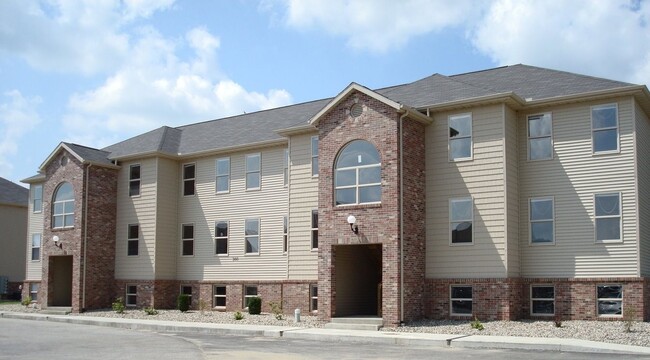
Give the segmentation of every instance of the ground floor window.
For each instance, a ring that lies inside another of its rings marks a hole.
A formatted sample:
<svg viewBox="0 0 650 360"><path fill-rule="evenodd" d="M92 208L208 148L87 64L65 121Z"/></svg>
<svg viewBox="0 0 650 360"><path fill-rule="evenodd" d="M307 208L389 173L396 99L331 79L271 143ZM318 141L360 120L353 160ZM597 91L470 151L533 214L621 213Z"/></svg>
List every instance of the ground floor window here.
<svg viewBox="0 0 650 360"><path fill-rule="evenodd" d="M317 311L318 309L318 286L315 284L311 284L310 287L310 311Z"/></svg>
<svg viewBox="0 0 650 360"><path fill-rule="evenodd" d="M452 285L450 290L450 309L451 315L470 316L472 315L472 286L462 286Z"/></svg>
<svg viewBox="0 0 650 360"><path fill-rule="evenodd" d="M181 285L180 294L185 295L186 295L190 298L189 299L191 305L192 297L192 286L190 285Z"/></svg>
<svg viewBox="0 0 650 360"><path fill-rule="evenodd" d="M622 285L598 285L597 288L598 315L609 316L621 316L623 313L622 304L623 292Z"/></svg>
<svg viewBox="0 0 650 360"><path fill-rule="evenodd" d="M554 313L555 298L554 293L554 286L538 285L531 285L531 297L530 295L531 302L531 315L553 315Z"/></svg>
<svg viewBox="0 0 650 360"><path fill-rule="evenodd" d="M214 285L213 292L214 302L213 306L216 308L225 308L226 306L226 286L220 285Z"/></svg>
<svg viewBox="0 0 650 360"><path fill-rule="evenodd" d="M250 299L258 296L258 289L256 285L247 285L245 286L244 287L244 298L243 307L246 308L248 307L248 303Z"/></svg>
<svg viewBox="0 0 650 360"><path fill-rule="evenodd" d="M31 300L35 302L36 301L38 300L38 296L39 284L37 283L30 283L29 288L30 296Z"/></svg>
<svg viewBox="0 0 650 360"><path fill-rule="evenodd" d="M137 306L137 285L127 285L126 288L126 306Z"/></svg>

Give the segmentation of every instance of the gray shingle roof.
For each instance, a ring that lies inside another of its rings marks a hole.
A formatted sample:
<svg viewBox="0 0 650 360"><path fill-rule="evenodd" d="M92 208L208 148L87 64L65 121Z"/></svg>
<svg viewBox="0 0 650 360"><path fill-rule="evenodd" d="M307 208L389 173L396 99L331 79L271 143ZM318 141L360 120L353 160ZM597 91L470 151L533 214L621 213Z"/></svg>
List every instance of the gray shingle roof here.
<svg viewBox="0 0 650 360"><path fill-rule="evenodd" d="M10 181L0 177L0 204L7 204L20 205L27 206L28 200L29 190L21 186Z"/></svg>
<svg viewBox="0 0 650 360"><path fill-rule="evenodd" d="M375 90L380 94L399 103L418 109L450 102L512 92L524 99L531 98L535 100L564 96L629 86L633 84L524 65L515 65L450 76L435 74L411 83ZM314 101L173 128L165 126L134 137L102 149L110 159L157 152L173 155L185 155L280 139L283 138L274 131L304 125L317 113L331 101L331 98ZM98 157L102 157L104 153L95 153Z"/></svg>
<svg viewBox="0 0 650 360"><path fill-rule="evenodd" d="M92 163L109 165L113 165L108 157L110 154L109 152L88 147L76 144L70 143L63 143L67 146L79 156L84 160Z"/></svg>

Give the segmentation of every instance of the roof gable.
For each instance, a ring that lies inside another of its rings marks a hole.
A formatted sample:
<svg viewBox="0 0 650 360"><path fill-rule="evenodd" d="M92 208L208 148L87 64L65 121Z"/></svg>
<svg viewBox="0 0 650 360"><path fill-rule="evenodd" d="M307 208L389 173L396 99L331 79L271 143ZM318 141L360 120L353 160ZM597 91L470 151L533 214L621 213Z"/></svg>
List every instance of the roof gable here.
<svg viewBox="0 0 650 360"><path fill-rule="evenodd" d="M84 146L76 144L61 142L48 157L39 167L40 171L44 171L45 168L60 151L65 150L73 156L79 161L84 164L91 164L106 167L118 167L108 159L109 153L105 151Z"/></svg>

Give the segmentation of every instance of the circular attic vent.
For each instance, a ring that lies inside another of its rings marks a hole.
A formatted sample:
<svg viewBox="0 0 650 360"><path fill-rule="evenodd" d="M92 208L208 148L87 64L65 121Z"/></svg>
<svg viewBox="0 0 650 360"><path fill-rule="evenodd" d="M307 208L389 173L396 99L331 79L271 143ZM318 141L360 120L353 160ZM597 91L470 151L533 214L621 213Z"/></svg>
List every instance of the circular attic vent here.
<svg viewBox="0 0 650 360"><path fill-rule="evenodd" d="M363 106L357 103L356 103L350 107L350 115L355 118L359 117L362 114L363 110Z"/></svg>
<svg viewBox="0 0 650 360"><path fill-rule="evenodd" d="M60 164L61 166L65 166L67 165L69 160L67 156L63 156L60 160Z"/></svg>

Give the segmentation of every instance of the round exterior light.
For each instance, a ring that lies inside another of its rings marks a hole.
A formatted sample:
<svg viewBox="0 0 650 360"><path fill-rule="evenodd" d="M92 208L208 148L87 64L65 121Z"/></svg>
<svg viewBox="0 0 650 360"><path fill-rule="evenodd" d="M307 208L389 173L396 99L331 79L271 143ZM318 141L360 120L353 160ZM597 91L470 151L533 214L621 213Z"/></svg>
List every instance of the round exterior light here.
<svg viewBox="0 0 650 360"><path fill-rule="evenodd" d="M349 215L347 219L347 222L351 225L353 225L356 221L356 219L354 215Z"/></svg>

